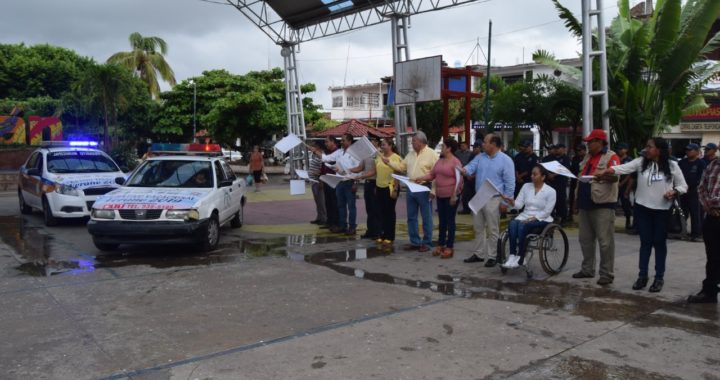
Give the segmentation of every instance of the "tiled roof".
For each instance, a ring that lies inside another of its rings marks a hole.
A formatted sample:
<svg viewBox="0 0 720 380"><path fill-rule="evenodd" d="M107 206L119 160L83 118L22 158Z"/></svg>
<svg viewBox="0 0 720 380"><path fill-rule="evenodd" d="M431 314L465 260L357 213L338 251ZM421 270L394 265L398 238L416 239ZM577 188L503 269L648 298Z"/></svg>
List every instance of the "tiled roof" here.
<svg viewBox="0 0 720 380"><path fill-rule="evenodd" d="M387 137L392 137L392 135L385 132L378 128L374 128L355 119L349 121L338 125L334 127L315 134L316 137L326 137L330 136L339 137L349 132L353 137L361 137L365 136L382 138Z"/></svg>

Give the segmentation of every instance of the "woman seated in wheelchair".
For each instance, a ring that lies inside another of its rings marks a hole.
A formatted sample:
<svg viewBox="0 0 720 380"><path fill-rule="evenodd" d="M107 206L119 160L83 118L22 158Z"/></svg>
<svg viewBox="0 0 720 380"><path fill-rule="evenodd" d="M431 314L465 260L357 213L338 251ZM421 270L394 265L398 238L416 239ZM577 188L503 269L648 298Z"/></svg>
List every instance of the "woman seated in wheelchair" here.
<svg viewBox="0 0 720 380"><path fill-rule="evenodd" d="M517 217L510 222L508 230L510 247L509 257L502 267L509 268L515 268L522 264L525 254L525 240L530 231L543 228L553 221L552 214L556 201L556 192L550 185L544 184L548 173L544 167L538 164L531 170L531 182L524 184L516 199L502 195L503 199L513 208L519 210L524 209Z"/></svg>

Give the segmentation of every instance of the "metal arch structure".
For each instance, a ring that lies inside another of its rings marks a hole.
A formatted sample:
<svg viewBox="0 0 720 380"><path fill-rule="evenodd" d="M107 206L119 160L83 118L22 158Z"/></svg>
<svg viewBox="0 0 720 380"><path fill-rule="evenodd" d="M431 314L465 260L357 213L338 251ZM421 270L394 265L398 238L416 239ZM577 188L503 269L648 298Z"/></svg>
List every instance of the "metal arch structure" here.
<svg viewBox="0 0 720 380"><path fill-rule="evenodd" d="M278 45L293 45L347 32L390 21L390 17L394 15L410 16L439 10L479 1L482 2L490 0L338 0L313 1L293 0L288 1L268 0L226 0L227 3L233 6L238 10ZM284 17L277 11L283 3L317 3L317 6L307 9L303 9L302 13Z"/></svg>

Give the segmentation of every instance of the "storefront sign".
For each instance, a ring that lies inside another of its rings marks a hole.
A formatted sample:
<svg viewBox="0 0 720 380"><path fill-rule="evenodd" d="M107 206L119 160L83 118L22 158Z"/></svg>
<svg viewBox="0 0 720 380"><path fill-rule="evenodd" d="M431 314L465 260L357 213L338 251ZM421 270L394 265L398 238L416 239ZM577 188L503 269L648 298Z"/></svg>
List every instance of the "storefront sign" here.
<svg viewBox="0 0 720 380"><path fill-rule="evenodd" d="M680 125L681 132L720 132L720 122L700 122L692 123L682 122Z"/></svg>

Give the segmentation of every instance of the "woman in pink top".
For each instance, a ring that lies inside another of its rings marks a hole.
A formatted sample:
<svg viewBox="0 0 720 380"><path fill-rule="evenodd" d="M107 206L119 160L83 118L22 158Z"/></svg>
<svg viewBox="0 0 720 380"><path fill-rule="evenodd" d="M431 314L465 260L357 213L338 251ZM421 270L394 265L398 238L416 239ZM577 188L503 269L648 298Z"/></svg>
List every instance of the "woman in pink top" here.
<svg viewBox="0 0 720 380"><path fill-rule="evenodd" d="M461 162L456 158L454 154L459 147L458 142L452 139L448 139L444 143L441 151L440 158L436 163L433 168L426 176L416 179L416 183L423 183L429 181L434 180L433 186L435 190L437 199L437 206L439 217L439 239L438 246L433 251L434 256L440 256L445 259L453 257L453 249L455 237L456 223L455 221L458 203L457 199L462 190L463 181L461 175L458 183L455 169L462 166Z"/></svg>

